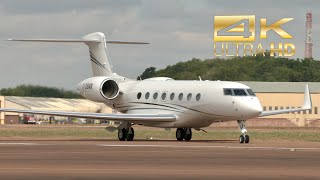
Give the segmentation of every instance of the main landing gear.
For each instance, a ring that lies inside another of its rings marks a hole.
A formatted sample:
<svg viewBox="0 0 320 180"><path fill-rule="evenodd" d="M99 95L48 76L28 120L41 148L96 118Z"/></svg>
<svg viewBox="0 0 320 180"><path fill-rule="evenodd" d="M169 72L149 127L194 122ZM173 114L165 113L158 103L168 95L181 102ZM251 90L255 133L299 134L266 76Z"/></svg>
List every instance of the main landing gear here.
<svg viewBox="0 0 320 180"><path fill-rule="evenodd" d="M177 128L176 133L176 139L179 141L184 141L182 140L189 141L190 141L192 137L192 133L191 128Z"/></svg>
<svg viewBox="0 0 320 180"><path fill-rule="evenodd" d="M246 124L246 121L244 120L237 120L238 125L240 130L241 130L242 135L240 135L239 140L240 143L249 143L249 136L245 134L247 133L245 122Z"/></svg>
<svg viewBox="0 0 320 180"><path fill-rule="evenodd" d="M119 131L118 129L118 137L119 141L125 141L125 140L129 141L133 141L134 137L134 130L131 126L129 127L120 129Z"/></svg>

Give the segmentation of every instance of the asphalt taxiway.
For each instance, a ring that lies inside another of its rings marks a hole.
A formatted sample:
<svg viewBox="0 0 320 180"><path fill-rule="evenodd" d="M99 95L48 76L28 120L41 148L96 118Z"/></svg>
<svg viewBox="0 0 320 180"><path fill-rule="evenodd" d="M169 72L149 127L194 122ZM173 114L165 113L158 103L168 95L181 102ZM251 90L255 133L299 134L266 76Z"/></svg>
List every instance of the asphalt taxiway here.
<svg viewBox="0 0 320 180"><path fill-rule="evenodd" d="M202 141L180 142L173 140L165 140L151 141L139 140L131 142L119 142L115 140L95 139L86 139L34 140L31 139L27 140L0 140L0 175L1 179L320 179L320 143L297 143L287 142L239 144L237 141Z"/></svg>

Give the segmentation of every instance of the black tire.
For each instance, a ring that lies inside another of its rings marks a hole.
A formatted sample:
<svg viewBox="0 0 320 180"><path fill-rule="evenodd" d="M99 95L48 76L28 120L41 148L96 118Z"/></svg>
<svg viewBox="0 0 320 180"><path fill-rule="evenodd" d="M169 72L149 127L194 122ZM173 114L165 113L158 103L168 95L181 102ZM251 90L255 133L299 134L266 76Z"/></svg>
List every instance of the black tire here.
<svg viewBox="0 0 320 180"><path fill-rule="evenodd" d="M244 135L240 135L239 140L240 143L244 143L245 139Z"/></svg>
<svg viewBox="0 0 320 180"><path fill-rule="evenodd" d="M185 141L190 141L192 138L192 132L190 128L188 129L186 129L185 132L185 139L184 137ZM187 134L187 131L189 131L189 134Z"/></svg>
<svg viewBox="0 0 320 180"><path fill-rule="evenodd" d="M127 134L127 132L125 128L124 128L120 130L118 130L118 137L119 141L125 141Z"/></svg>
<svg viewBox="0 0 320 180"><path fill-rule="evenodd" d="M127 141L133 141L134 137L134 129L131 127L129 131L127 133Z"/></svg>
<svg viewBox="0 0 320 180"><path fill-rule="evenodd" d="M249 143L249 136L247 135L245 135L245 143Z"/></svg>
<svg viewBox="0 0 320 180"><path fill-rule="evenodd" d="M185 135L184 129L182 128L177 128L176 133L176 138L178 141L182 141L184 139Z"/></svg>

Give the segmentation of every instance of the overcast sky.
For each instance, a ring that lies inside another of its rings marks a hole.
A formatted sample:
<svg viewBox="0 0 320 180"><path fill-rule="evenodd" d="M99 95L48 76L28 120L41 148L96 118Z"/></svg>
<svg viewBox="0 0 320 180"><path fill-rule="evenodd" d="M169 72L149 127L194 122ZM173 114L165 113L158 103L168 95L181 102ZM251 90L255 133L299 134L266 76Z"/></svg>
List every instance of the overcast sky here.
<svg viewBox="0 0 320 180"><path fill-rule="evenodd" d="M148 67L153 66L159 69L178 62L190 60L194 57L203 59L208 58L213 58L213 15L256 15L256 18L265 18L272 20L276 20L288 17L294 17L292 21L285 26L285 30L293 36L297 52L295 58L302 58L304 53L305 27L305 15L308 10L313 12L313 38L314 42L313 55L314 59L320 59L320 13L320 2L316 0L290 0L286 1L272 0L265 1L253 0L230 1L222 0L192 0L188 1L176 0L71 0L0 0L0 20L1 24L0 39L17 38L72 38L76 39L92 32L104 32L108 40L139 41L151 42L151 45L108 45L109 57L112 63L114 72L134 79ZM75 90L76 84L82 80L91 76L91 70L87 46L80 44L47 44L12 42L1 41L0 46L0 88L11 87L21 84L32 84L43 85Z"/></svg>

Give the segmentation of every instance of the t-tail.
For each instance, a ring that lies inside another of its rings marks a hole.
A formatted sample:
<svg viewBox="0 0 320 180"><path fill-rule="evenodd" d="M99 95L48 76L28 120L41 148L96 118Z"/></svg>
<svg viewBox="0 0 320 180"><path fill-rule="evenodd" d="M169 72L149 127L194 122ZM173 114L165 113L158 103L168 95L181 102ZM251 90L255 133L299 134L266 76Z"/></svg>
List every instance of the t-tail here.
<svg viewBox="0 0 320 180"><path fill-rule="evenodd" d="M116 44L148 44L150 43L138 42L134 42L112 41L106 41L105 35L103 33L99 32L94 32L96 33L92 33L85 36L80 39L7 39L10 41L15 41L36 42L46 42L67 43L85 43L89 48L90 57L93 75L94 76L114 76L110 63L107 56L107 43Z"/></svg>

